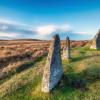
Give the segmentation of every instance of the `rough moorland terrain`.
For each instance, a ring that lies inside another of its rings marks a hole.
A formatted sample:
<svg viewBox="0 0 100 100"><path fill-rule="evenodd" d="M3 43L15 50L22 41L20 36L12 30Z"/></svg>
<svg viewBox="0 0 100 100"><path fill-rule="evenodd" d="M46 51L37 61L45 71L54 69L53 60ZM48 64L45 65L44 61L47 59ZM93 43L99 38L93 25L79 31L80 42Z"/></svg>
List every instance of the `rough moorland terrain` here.
<svg viewBox="0 0 100 100"><path fill-rule="evenodd" d="M14 42L9 43L9 40L8 42L2 41L2 45L0 45L0 55L1 53L0 60L0 100L100 100L100 95L99 97L100 91L100 51L96 50L90 50L88 46L87 41L75 41L71 42L72 49L71 52L72 59L68 62L65 60L61 61L63 62L64 74L62 79L59 83L56 88L54 88L52 92L48 94L43 94L45 93L40 92L41 88L41 82L46 59L50 42L48 41L19 41L14 43ZM62 49L63 47L65 42L63 40L62 43Z"/></svg>

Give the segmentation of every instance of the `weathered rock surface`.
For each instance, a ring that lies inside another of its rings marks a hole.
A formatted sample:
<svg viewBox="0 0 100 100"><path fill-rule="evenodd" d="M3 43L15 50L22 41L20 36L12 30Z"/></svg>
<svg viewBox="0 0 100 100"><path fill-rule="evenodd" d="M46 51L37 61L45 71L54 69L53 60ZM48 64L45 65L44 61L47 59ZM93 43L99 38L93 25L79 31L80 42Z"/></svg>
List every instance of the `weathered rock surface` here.
<svg viewBox="0 0 100 100"><path fill-rule="evenodd" d="M96 34L92 41L91 46L90 48L93 49L100 49L100 28L97 34Z"/></svg>
<svg viewBox="0 0 100 100"><path fill-rule="evenodd" d="M60 40L59 35L56 35L54 36L49 49L49 52L46 63L44 70L44 72L42 82L42 92L50 92L57 84L60 80L62 76L63 72L62 63L60 51L61 47L60 46Z"/></svg>
<svg viewBox="0 0 100 100"><path fill-rule="evenodd" d="M63 53L62 57L64 60L69 59L71 58L70 51L70 41L69 37L66 37L66 45L63 49Z"/></svg>

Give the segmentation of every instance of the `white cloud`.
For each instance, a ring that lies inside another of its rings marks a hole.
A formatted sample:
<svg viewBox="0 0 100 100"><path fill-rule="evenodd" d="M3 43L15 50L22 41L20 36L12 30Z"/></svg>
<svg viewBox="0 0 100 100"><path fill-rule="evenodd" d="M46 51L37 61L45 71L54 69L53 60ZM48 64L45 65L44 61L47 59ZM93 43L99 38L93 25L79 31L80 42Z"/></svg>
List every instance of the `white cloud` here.
<svg viewBox="0 0 100 100"><path fill-rule="evenodd" d="M19 37L19 33L10 33L4 32L0 32L0 37L4 37L13 38Z"/></svg>
<svg viewBox="0 0 100 100"><path fill-rule="evenodd" d="M61 32L67 32L72 30L72 27L71 26L67 24L65 24L57 26L57 30Z"/></svg>
<svg viewBox="0 0 100 100"><path fill-rule="evenodd" d="M53 25L48 25L40 26L36 28L36 32L40 35L44 35L43 36L52 34L52 33L57 31L60 32L67 32L71 30L71 27L70 26L66 24L62 25L55 25L51 24Z"/></svg>
<svg viewBox="0 0 100 100"><path fill-rule="evenodd" d="M37 33L41 35L48 35L52 33L56 30L56 26L54 25L47 25L43 26L40 26L36 28Z"/></svg>
<svg viewBox="0 0 100 100"><path fill-rule="evenodd" d="M0 18L0 24L8 24L18 26L26 26L26 27L30 25L28 25L17 21L5 19L4 18Z"/></svg>
<svg viewBox="0 0 100 100"><path fill-rule="evenodd" d="M4 30L8 29L8 26L6 25L0 25L0 30L4 31Z"/></svg>
<svg viewBox="0 0 100 100"><path fill-rule="evenodd" d="M87 32L75 32L76 34L80 34L85 35L90 33Z"/></svg>
<svg viewBox="0 0 100 100"><path fill-rule="evenodd" d="M88 31L86 32L82 31L84 32L80 31L82 32L78 31L73 31L74 34L85 35L95 35L93 34L97 32L90 32Z"/></svg>
<svg viewBox="0 0 100 100"><path fill-rule="evenodd" d="M49 39L54 33L58 33L60 35L64 34L63 35L63 36L66 35L67 31L69 35L73 37L73 35L77 35L76 36L80 35L84 36L83 35L85 36L93 34L93 36L95 32L91 31L93 32L88 32L91 30L86 31L85 29L86 32L83 31L83 32L80 30L73 29L72 26L71 26L68 24L49 24L35 27L31 26L33 25L22 24L24 23L14 21L1 18L0 19L0 39L5 38L5 39L9 39L10 37L10 39L21 38L30 38L28 37L32 38L45 39Z"/></svg>
<svg viewBox="0 0 100 100"><path fill-rule="evenodd" d="M1 19L0 17L0 39L4 38L2 39L7 38L5 39L9 38L13 38L12 39L17 37L18 38L26 38L30 37L31 34L31 36L35 34L35 33L30 26L27 25L22 23L9 20L5 19Z"/></svg>

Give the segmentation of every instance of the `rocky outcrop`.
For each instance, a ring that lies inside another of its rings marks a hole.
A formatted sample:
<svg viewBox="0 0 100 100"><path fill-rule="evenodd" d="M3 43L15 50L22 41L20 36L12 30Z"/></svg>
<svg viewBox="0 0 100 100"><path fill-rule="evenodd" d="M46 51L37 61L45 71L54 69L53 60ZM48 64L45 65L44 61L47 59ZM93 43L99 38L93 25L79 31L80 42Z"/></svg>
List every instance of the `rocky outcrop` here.
<svg viewBox="0 0 100 100"><path fill-rule="evenodd" d="M100 49L100 28L98 32L99 33L97 33L91 42L91 47L89 48L94 49L98 49L96 50Z"/></svg>

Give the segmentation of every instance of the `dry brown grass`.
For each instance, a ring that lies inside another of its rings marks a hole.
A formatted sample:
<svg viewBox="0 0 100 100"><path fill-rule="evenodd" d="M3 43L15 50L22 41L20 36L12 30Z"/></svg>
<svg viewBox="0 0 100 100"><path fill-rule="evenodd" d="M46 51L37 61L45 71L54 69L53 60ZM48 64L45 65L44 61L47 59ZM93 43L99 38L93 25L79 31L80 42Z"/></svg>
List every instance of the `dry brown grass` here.
<svg viewBox="0 0 100 100"><path fill-rule="evenodd" d="M9 93L25 85L31 81L34 81L34 78L39 75L43 72L43 67L45 66L43 66L45 62L45 60L37 64L33 67L20 73L15 75L10 79L6 82L0 85L0 97L1 97L7 94L8 93Z"/></svg>
<svg viewBox="0 0 100 100"><path fill-rule="evenodd" d="M38 58L42 56L47 52L48 52L49 42L41 41L0 41L0 79L4 79L6 77L15 73L16 73L16 70L19 69L21 69L19 68L24 66L22 65L33 62Z"/></svg>
<svg viewBox="0 0 100 100"><path fill-rule="evenodd" d="M32 61L34 62L37 58L41 56L47 52L48 52L50 41L40 41L24 40L20 41L16 40L17 41L13 40L15 41L0 41L0 79L2 79L10 75L10 74L14 74L16 72L16 68L17 69L20 67L24 64L28 62L32 62ZM71 44L71 46L75 45L78 46L83 45L87 43L87 41L72 41ZM62 41L61 44L62 48L64 46L66 42L64 41Z"/></svg>

